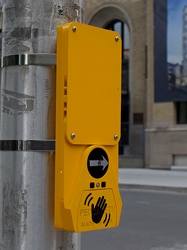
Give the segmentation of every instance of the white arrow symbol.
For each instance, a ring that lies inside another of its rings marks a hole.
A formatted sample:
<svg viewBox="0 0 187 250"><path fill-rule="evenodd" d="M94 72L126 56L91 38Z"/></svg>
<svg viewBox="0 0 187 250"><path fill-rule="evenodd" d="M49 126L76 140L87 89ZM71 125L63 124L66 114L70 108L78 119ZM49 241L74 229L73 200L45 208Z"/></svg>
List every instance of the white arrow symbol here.
<svg viewBox="0 0 187 250"><path fill-rule="evenodd" d="M106 157L102 156L103 160L91 160L89 161L90 165L90 167L103 166L102 171L107 167L108 163L108 161L104 158Z"/></svg>

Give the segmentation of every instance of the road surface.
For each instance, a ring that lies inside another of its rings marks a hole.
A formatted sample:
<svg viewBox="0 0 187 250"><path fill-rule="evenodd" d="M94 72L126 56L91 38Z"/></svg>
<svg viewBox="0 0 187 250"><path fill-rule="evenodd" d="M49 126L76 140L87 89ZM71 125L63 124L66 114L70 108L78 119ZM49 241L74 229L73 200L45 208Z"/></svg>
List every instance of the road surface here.
<svg viewBox="0 0 187 250"><path fill-rule="evenodd" d="M119 228L103 230L82 233L82 245L81 250L156 250L187 250L187 193L181 193L158 191L128 190L122 190L121 194L123 202L123 208Z"/></svg>

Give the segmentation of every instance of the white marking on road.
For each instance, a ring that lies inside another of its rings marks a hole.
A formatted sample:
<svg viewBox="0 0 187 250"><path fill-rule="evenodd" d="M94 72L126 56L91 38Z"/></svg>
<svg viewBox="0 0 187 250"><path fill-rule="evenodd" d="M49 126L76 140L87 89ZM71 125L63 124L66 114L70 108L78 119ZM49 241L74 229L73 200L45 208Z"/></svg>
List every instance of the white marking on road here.
<svg viewBox="0 0 187 250"><path fill-rule="evenodd" d="M152 203L148 201L136 201L136 203L140 204L149 205Z"/></svg>

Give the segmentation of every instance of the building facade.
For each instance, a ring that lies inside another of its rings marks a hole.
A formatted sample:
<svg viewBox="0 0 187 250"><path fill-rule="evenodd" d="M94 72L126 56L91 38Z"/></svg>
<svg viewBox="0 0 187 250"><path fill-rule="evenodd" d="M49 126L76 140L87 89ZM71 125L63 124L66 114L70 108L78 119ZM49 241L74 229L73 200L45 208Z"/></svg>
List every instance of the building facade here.
<svg viewBox="0 0 187 250"><path fill-rule="evenodd" d="M143 167L152 168L152 167L169 169L172 166L187 166L187 102L178 102L154 103L154 9L154 0L114 0L110 1L102 0L90 0L85 2L85 7L84 22L96 26L117 31L119 32L122 38L123 42L122 56L123 60L122 67L122 91L121 138L119 151L124 167ZM180 68L176 66L175 71L180 75Z"/></svg>
<svg viewBox="0 0 187 250"><path fill-rule="evenodd" d="M119 150L121 166L128 167L134 167L161 168L168 169L172 166L187 166L187 102L171 102L155 103L154 98L155 85L154 62L155 53L154 52L154 4L154 0L87 0L84 3L84 22L91 25L117 31L119 32L122 38L122 101L121 124L121 137ZM181 85L181 76L185 77L184 70L187 66L186 58L187 44L187 5L183 10L182 21L183 25L182 30L182 46L183 50L182 54L183 60L182 65L174 64L167 66L170 68L168 72L175 76L174 80L176 85ZM0 28L1 24L2 17L0 18Z"/></svg>

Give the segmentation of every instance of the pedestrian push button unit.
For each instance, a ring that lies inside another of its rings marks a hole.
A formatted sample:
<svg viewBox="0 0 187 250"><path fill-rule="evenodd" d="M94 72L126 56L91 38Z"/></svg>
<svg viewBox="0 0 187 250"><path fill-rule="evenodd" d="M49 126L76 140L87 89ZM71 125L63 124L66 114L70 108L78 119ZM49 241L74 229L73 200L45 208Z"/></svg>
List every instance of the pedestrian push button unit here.
<svg viewBox="0 0 187 250"><path fill-rule="evenodd" d="M57 28L57 53L56 98L56 135L55 166L55 228L73 232L83 232L87 231L111 228L118 226L120 218L122 204L118 186L118 145L120 137L121 93L121 40L119 34L115 32L75 22L62 25Z"/></svg>

